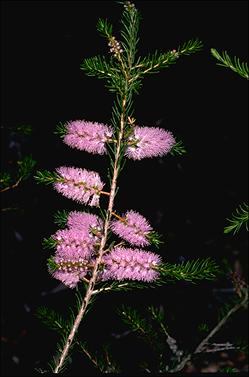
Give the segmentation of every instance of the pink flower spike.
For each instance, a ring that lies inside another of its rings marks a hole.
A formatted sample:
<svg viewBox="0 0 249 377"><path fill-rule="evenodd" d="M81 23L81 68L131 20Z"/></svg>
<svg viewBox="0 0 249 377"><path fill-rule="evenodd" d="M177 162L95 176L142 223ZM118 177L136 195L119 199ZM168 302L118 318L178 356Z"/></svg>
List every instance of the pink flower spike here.
<svg viewBox="0 0 249 377"><path fill-rule="evenodd" d="M136 280L149 282L153 281L159 277L159 272L155 269L161 262L160 256L156 254L138 249L131 249L127 248L117 247L111 252L103 257L104 269L100 275L100 280L125 280L123 279Z"/></svg>
<svg viewBox="0 0 249 377"><path fill-rule="evenodd" d="M88 274L89 270L89 268L88 261L74 260L71 259L69 260L64 259L56 257L54 259L57 264L57 268L56 270L52 272L52 276L57 279L61 281L62 283L71 288L75 288L78 282Z"/></svg>
<svg viewBox="0 0 249 377"><path fill-rule="evenodd" d="M90 237L94 237L98 238L101 237L103 228L103 222L101 218L99 216L92 214L84 212L83 212L74 211L69 213L67 220L67 224L69 228L78 230L85 234L86 234Z"/></svg>
<svg viewBox="0 0 249 377"><path fill-rule="evenodd" d="M78 120L74 121L71 121L66 124L67 133L64 138L64 142L71 147L86 151L90 153L97 154L102 154L106 153L106 148L105 144L108 139L111 138L113 133L111 127L100 123L95 122L91 122L83 120Z"/></svg>
<svg viewBox="0 0 249 377"><path fill-rule="evenodd" d="M91 259L94 253L94 247L97 241L90 237L90 235L77 229L65 229L63 230L59 230L51 237L57 241L56 253L53 259L57 267L56 267L55 271L51 271L53 277L59 280L69 287L74 288L81 279L87 275L90 270L91 263Z"/></svg>
<svg viewBox="0 0 249 377"><path fill-rule="evenodd" d="M89 204L91 206L99 206L99 198L102 188L103 190L104 183L102 182L98 173L84 169L77 168L71 167L61 167L56 169L56 171L61 177L58 182L54 183L54 188L59 192L66 197L77 201L81 203Z"/></svg>
<svg viewBox="0 0 249 377"><path fill-rule="evenodd" d="M55 279L59 280L64 284L70 288L75 288L77 284L80 280L80 276L79 275L74 273L70 273L65 271L56 270L56 271L52 273L52 275Z"/></svg>
<svg viewBox="0 0 249 377"><path fill-rule="evenodd" d="M155 127L139 127L135 126L133 133L128 140L128 146L126 150L125 155L129 158L135 160L140 160L147 157L153 157L166 155L170 151L172 147L176 142L171 132L165 130L161 128Z"/></svg>
<svg viewBox="0 0 249 377"><path fill-rule="evenodd" d="M59 257L69 259L88 258L92 255L94 251L94 247L96 243L96 240L92 238L87 234L77 229L62 229L64 230L59 230L51 237L57 241L56 254Z"/></svg>
<svg viewBox="0 0 249 377"><path fill-rule="evenodd" d="M151 230L152 232L152 228L148 222L143 216L136 212L132 210L126 212L126 214L122 216L123 221L120 219L112 221L111 228L113 232L122 238L126 240L132 244L139 246L146 246L150 243L146 237Z"/></svg>

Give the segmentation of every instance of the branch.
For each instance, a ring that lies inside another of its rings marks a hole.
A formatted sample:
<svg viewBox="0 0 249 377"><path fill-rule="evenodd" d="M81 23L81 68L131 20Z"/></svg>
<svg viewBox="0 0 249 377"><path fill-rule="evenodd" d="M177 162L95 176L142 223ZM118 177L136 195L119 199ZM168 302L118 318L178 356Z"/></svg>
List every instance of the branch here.
<svg viewBox="0 0 249 377"><path fill-rule="evenodd" d="M171 64L175 64L178 58L182 55L189 55L193 53L197 52L202 49L203 46L202 42L197 39L187 41L183 46L179 46L177 51L173 50L166 53L160 53L157 51L153 54L150 55L137 63L132 69L138 70L137 75L133 80L142 75L149 73L157 73L161 69L169 67Z"/></svg>
<svg viewBox="0 0 249 377"><path fill-rule="evenodd" d="M211 47L211 53L216 59L222 63L223 64L218 63L216 64L224 67L229 68L240 75L240 76L244 78L249 79L249 72L248 65L245 61L241 63L239 59L235 55L234 59L234 63L226 51L222 51L221 54L215 49Z"/></svg>
<svg viewBox="0 0 249 377"><path fill-rule="evenodd" d="M4 192L9 190L12 189L16 188L20 183L22 181L23 177L21 177L17 180L18 181L10 186L6 187L5 188L0 190L0 192Z"/></svg>
<svg viewBox="0 0 249 377"><path fill-rule="evenodd" d="M202 353L203 352L208 353L213 353L223 351L234 349L238 349L240 348L228 342L224 343L218 343L208 344L207 346L208 348L203 349Z"/></svg>

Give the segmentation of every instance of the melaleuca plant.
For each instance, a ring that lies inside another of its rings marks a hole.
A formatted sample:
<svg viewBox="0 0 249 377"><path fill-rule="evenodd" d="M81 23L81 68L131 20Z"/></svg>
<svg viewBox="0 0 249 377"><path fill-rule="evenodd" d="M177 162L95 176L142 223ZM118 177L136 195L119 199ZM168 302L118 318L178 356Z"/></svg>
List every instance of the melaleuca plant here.
<svg viewBox="0 0 249 377"><path fill-rule="evenodd" d="M59 124L56 131L66 145L84 152L101 155L106 154L109 162L107 168L108 184L98 172L88 170L86 167L62 166L53 171L38 171L35 177L38 183L52 184L54 189L66 197L79 203L79 205L94 207L98 210L97 214L81 209L70 212L64 210L56 214L55 221L61 228L54 234L44 240L44 247L55 249L54 253L48 260L48 269L52 276L70 288L77 290L77 313L65 324L57 326L59 316L52 313L48 319L46 310L40 311L39 316L53 328L58 328L62 338L57 355L52 366L53 373L58 374L63 370L72 345L78 345L80 349L84 348L77 335L79 326L90 305L95 297L102 292L116 291L157 286L171 280L185 280L193 282L203 279L214 279L218 268L216 263L209 258L182 263L178 265L164 262L159 254L145 248L159 247L162 239L138 209L125 208L123 213L117 213L115 206L119 176L127 159L140 160L160 156L182 154L186 152L182 141L176 140L172 132L158 127L140 125L134 117L133 96L138 94L145 76L157 72L174 64L183 56L198 52L202 47L202 43L197 39L190 40L177 48L163 53L157 51L144 57L138 56L138 34L140 15L134 4L124 1L121 22L121 41L116 38L111 24L107 21L100 19L97 24L97 30L104 38L109 49L108 56L97 56L85 59L80 68L88 75L104 80L107 88L113 94L114 98L110 125L104 124L97 120L74 120ZM105 209L102 203L102 197L108 198L108 203Z"/></svg>

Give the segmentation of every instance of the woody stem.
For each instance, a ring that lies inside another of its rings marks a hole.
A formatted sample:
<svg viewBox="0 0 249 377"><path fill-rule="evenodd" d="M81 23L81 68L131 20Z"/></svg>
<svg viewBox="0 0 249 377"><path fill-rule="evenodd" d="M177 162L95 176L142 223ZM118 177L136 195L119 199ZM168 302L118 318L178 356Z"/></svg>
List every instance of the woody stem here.
<svg viewBox="0 0 249 377"><path fill-rule="evenodd" d="M91 278L89 281L88 287L80 309L74 322L63 349L58 360L54 369L54 373L58 374L64 364L70 348L77 332L79 326L83 318L91 298L94 293L96 283L98 274L98 270L101 263L105 248L111 216L113 212L115 193L116 193L117 181L119 169L119 165L121 149L121 145L123 137L124 131L125 122L126 102L126 95L124 95L122 102L122 112L120 118L120 128L118 137L114 163L113 170L113 174L110 193L108 193L109 197L109 202L106 217L104 224L104 228L103 235L101 239L98 257L96 259Z"/></svg>

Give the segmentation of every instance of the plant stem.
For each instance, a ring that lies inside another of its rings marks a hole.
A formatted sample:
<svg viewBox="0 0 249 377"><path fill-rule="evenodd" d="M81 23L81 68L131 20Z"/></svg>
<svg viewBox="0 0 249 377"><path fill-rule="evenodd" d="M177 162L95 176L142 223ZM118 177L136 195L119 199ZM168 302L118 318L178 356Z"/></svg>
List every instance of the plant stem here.
<svg viewBox="0 0 249 377"><path fill-rule="evenodd" d="M122 217L118 215L114 212L112 212L112 215L122 222L126 222L125 218Z"/></svg>
<svg viewBox="0 0 249 377"><path fill-rule="evenodd" d="M54 369L54 373L58 374L64 363L75 336L77 332L79 326L83 318L91 298L94 293L94 290L97 279L98 273L98 269L101 262L104 251L108 233L109 225L113 210L119 169L118 166L120 157L121 147L123 137L125 122L126 100L126 96L124 94L122 104L122 110L120 118L120 128L119 132L115 157L111 187L107 212L104 227L103 235L100 243L99 254L96 260L91 279L89 280L89 284L84 298L80 309L78 313L64 347L62 351Z"/></svg>
<svg viewBox="0 0 249 377"><path fill-rule="evenodd" d="M13 189L17 187L21 181L23 177L21 177L17 180L18 181L10 186L6 187L5 188L0 190L0 192L4 192L8 190Z"/></svg>

